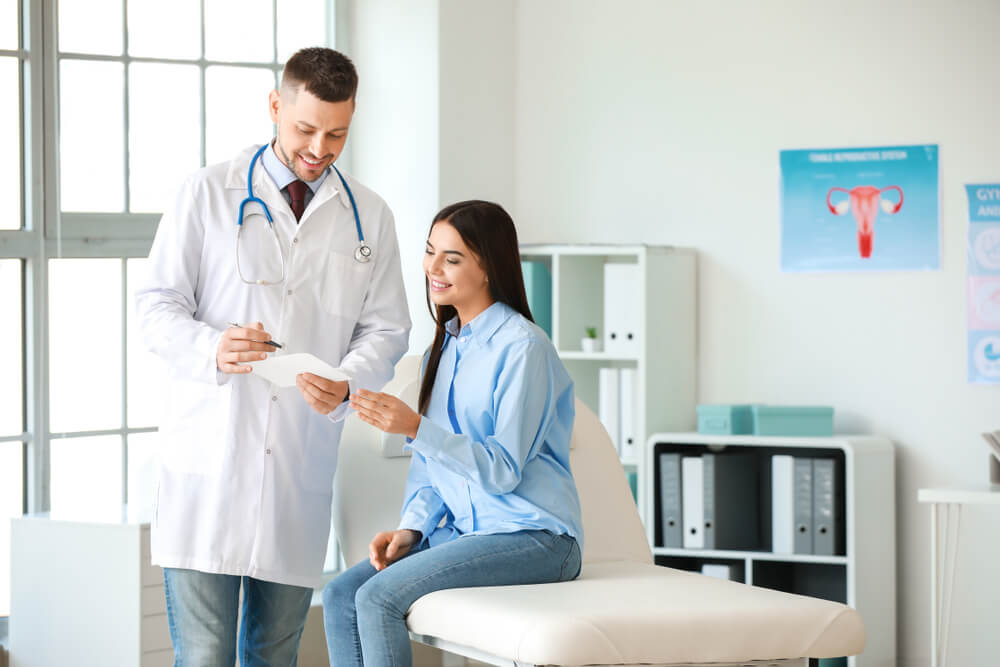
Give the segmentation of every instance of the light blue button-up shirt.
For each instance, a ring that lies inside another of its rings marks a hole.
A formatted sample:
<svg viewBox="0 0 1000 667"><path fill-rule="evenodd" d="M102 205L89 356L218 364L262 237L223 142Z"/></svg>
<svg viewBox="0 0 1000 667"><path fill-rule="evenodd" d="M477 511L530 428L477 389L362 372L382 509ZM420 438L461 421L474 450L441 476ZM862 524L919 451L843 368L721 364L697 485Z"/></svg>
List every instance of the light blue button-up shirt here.
<svg viewBox="0 0 1000 667"><path fill-rule="evenodd" d="M457 318L450 321L430 401L414 440L406 446L413 451L399 528L420 531L432 546L463 535L506 533L524 530L542 530L574 536L583 548L580 502L570 468L570 441L575 413L573 384L548 337L540 328L503 303L497 301L457 332Z"/></svg>

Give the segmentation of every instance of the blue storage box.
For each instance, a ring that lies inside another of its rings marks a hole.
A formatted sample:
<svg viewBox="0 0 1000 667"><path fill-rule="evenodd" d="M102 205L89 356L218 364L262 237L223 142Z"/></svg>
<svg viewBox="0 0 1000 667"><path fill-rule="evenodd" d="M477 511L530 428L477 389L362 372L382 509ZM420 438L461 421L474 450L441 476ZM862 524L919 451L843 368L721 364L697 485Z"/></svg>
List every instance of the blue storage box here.
<svg viewBox="0 0 1000 667"><path fill-rule="evenodd" d="M700 434L726 435L749 434L753 433L753 414L750 405L720 404L716 405L698 405L696 409L697 413L697 429Z"/></svg>
<svg viewBox="0 0 1000 667"><path fill-rule="evenodd" d="M753 416L753 433L757 435L778 436L809 436L828 437L833 435L833 408L828 406L786 406L754 405L752 410Z"/></svg>

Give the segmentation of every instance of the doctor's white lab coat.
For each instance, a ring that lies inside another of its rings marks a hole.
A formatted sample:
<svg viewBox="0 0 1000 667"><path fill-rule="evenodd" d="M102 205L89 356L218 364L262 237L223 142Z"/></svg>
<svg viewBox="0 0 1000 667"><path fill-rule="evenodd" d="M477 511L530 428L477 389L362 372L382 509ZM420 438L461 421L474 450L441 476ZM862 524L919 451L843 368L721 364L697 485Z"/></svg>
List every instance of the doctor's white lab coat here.
<svg viewBox="0 0 1000 667"><path fill-rule="evenodd" d="M360 388L379 390L392 376L394 364L407 349L410 324L392 213L380 197L345 174L357 202L365 239L375 253L370 263L359 263L353 258L358 241L350 200L335 172L326 177L298 224L278 189L258 160L254 170L254 193L266 203L274 219L286 265L285 282L272 286L246 285L237 274L235 260L238 207L247 194L246 178L254 146L227 163L202 168L184 183L172 209L163 216L150 252L149 277L136 293L137 316L146 346L167 362L170 378L160 431L160 462L152 530L152 559L155 565L250 577L311 588L319 584L329 534L333 475L347 403L325 417L310 408L296 387L278 388L259 376L221 374L216 367L216 349L227 322L261 323L287 353L308 352L349 373L352 394ZM247 278L280 275L274 247L246 242L241 249L241 265Z"/></svg>

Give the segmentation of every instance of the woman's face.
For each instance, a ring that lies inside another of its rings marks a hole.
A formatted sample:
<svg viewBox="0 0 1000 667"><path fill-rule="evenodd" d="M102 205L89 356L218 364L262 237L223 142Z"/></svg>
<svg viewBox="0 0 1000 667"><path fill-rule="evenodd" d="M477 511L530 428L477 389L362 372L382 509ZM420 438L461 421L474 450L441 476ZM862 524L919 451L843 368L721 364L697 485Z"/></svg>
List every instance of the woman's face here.
<svg viewBox="0 0 1000 667"><path fill-rule="evenodd" d="M448 222L438 221L432 227L426 246L423 267L428 280L430 300L437 305L449 305L455 307L462 322L466 322L492 303L486 271L481 267L479 257L468 248L455 228Z"/></svg>

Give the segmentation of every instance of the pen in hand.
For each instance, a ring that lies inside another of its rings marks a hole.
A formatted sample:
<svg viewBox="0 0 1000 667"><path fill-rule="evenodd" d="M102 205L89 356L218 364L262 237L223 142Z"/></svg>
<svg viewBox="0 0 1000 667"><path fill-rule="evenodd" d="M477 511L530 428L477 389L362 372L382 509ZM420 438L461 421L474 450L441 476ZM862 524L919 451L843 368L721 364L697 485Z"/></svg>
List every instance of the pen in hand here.
<svg viewBox="0 0 1000 667"><path fill-rule="evenodd" d="M260 342L264 344L272 346L278 349L283 349L283 345L272 340L265 341L255 341ZM240 327L243 326L235 322L229 322L229 325L233 327Z"/></svg>

